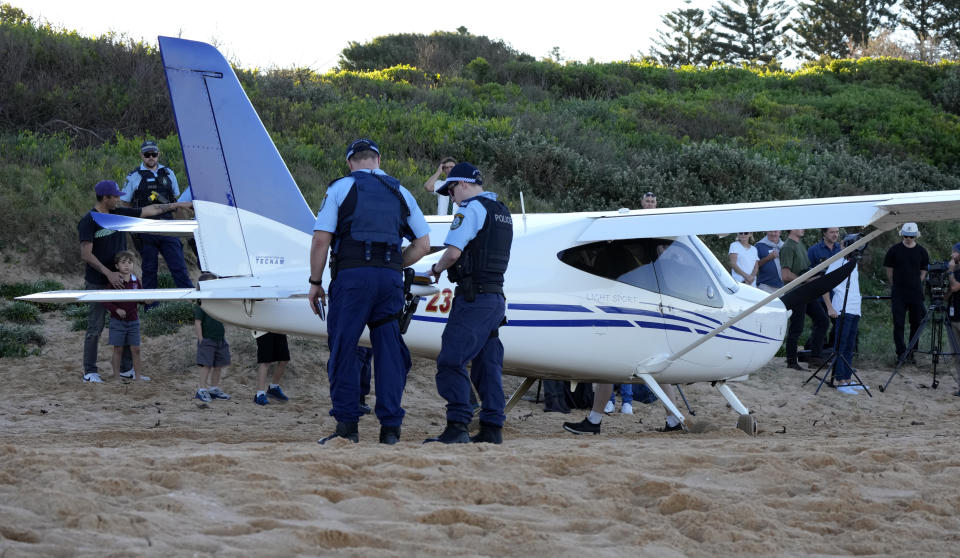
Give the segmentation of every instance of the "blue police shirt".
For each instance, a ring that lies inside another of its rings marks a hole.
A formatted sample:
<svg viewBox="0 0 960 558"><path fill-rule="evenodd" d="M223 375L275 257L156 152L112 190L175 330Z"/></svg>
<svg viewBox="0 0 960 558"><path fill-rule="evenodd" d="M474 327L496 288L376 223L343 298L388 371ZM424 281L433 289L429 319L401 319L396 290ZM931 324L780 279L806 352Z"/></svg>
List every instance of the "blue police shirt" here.
<svg viewBox="0 0 960 558"><path fill-rule="evenodd" d="M336 232L340 207L346 198L355 181L352 177L348 176L335 181L327 190L325 197L317 215L314 230L326 231L332 233ZM416 238L420 238L430 233L430 228L423 214L412 195L402 184L399 189L410 211L410 215L407 219L407 223ZM387 175L381 169L363 170L376 174Z"/></svg>
<svg viewBox="0 0 960 558"><path fill-rule="evenodd" d="M141 175L136 171L127 175L126 182L122 192L121 200L128 203L132 201L133 194L141 182ZM173 171L167 167L158 164L157 170L151 172L156 176L160 168L168 168L168 176L171 181L171 185L175 200L180 196L180 192L177 180ZM138 170L149 170L142 163Z"/></svg>
<svg viewBox="0 0 960 558"><path fill-rule="evenodd" d="M450 229L443 244L457 247L462 251L470 241L474 238L485 223L487 212L482 203L473 198L461 203L457 206ZM475 197L485 197L493 200L497 200L497 195L492 192L482 192Z"/></svg>
<svg viewBox="0 0 960 558"><path fill-rule="evenodd" d="M834 247L832 250L828 248L822 240L808 249L808 260L809 258L811 268L832 256L841 251L840 243L834 243Z"/></svg>

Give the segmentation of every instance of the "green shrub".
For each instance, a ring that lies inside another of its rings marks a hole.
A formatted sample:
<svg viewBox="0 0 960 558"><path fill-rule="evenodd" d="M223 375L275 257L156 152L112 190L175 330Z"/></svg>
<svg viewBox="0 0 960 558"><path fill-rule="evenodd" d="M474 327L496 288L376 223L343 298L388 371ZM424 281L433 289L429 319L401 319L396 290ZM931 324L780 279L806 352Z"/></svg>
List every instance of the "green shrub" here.
<svg viewBox="0 0 960 558"><path fill-rule="evenodd" d="M88 303L75 303L64 306L63 311L64 316L71 321L71 331L85 331L88 325L89 305Z"/></svg>
<svg viewBox="0 0 960 558"><path fill-rule="evenodd" d="M40 311L38 307L30 303L22 301L14 301L0 305L0 319L11 322L24 324L29 323L36 323L40 322Z"/></svg>
<svg viewBox="0 0 960 558"><path fill-rule="evenodd" d="M194 303L186 301L167 301L160 303L148 312L140 311L141 334L145 336L158 336L177 332L184 325L192 325L194 320L193 311Z"/></svg>
<svg viewBox="0 0 960 558"><path fill-rule="evenodd" d="M26 357L39 352L39 347L45 344L45 340L42 334L37 328L20 325L16 325L0 324L0 358L5 357ZM31 350L30 345L36 346Z"/></svg>

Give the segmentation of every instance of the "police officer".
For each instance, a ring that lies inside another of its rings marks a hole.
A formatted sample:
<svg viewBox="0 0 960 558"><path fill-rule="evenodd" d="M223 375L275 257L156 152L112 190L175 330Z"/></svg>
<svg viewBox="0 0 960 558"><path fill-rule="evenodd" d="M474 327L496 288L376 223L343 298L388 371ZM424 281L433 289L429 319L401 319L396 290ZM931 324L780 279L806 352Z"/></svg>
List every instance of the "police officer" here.
<svg viewBox="0 0 960 558"><path fill-rule="evenodd" d="M441 352L438 357L436 380L438 392L447 402L447 427L437 438L429 438L426 442L459 443L476 442L501 443L505 403L502 380L503 346L498 337L498 328L505 320L505 299L503 293L504 274L508 264L513 234L512 216L504 204L498 201L495 193L483 191L481 172L470 163L459 163L450 172L446 180L436 192L452 197L457 209L445 241L446 249L439 261L431 266L431 272L437 280L446 269L450 281L457 283L452 309L442 336ZM477 386L481 400L480 432L471 438L467 427L473 415L470 403L471 381ZM467 375L466 364L472 361L471 374Z"/></svg>
<svg viewBox="0 0 960 558"><path fill-rule="evenodd" d="M142 143L141 148L142 163L128 174L121 200L136 208L142 208L157 204L177 203L180 193L176 177L172 170L158 163L159 149L155 141L147 140ZM185 264L180 240L176 237L139 233L138 248L142 257L143 289L157 288L158 254L162 254L177 287L184 288L193 288L193 284L189 277ZM162 213L154 219L172 219L172 213Z"/></svg>
<svg viewBox="0 0 960 558"><path fill-rule="evenodd" d="M380 150L370 139L357 139L347 147L346 157L351 173L329 185L316 221L310 255L309 300L312 310L319 315L318 304L326 304L326 296L321 281L329 250L331 263L330 305L327 326L330 350L328 373L332 406L330 413L337 421L336 432L317 441L321 444L338 437L358 442L358 420L361 415L360 364L357 354L357 343L365 327L369 325L375 364L376 414L381 424L380 443L392 444L398 442L404 413L401 400L411 362L409 353L400 334L398 320L403 304L403 267L411 265L429 252L429 226L412 195L395 179L380 169ZM401 243L405 236L412 242L401 252Z"/></svg>

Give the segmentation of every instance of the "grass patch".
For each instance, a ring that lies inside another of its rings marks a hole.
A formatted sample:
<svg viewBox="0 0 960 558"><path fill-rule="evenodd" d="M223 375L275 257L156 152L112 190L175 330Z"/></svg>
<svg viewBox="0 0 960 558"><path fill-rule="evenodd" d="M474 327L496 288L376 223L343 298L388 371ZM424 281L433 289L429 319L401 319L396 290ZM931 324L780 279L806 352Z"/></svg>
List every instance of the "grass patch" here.
<svg viewBox="0 0 960 558"><path fill-rule="evenodd" d="M73 303L63 307L63 313L65 317L71 321L71 331L84 331L87 329L89 312L89 303Z"/></svg>
<svg viewBox="0 0 960 558"><path fill-rule="evenodd" d="M0 358L7 357L24 357L39 354L39 347L45 344L45 340L41 332L37 328L28 326L16 325L0 324Z"/></svg>
<svg viewBox="0 0 960 558"><path fill-rule="evenodd" d="M186 301L172 301L170 302L162 302L156 307L145 313L141 312L141 334L145 336L158 336L177 332L183 325L192 324L194 320L193 309L194 303Z"/></svg>
<svg viewBox="0 0 960 558"><path fill-rule="evenodd" d="M64 290L64 285L58 281L46 279L36 281L22 282L11 284L0 284L0 297L12 299L17 297L40 292L59 290ZM47 303L26 303L21 301L17 303L36 305L42 313L55 310L58 305Z"/></svg>
<svg viewBox="0 0 960 558"><path fill-rule="evenodd" d="M0 305L0 319L5 321L23 324L40 322L40 310L36 305L22 301L14 301Z"/></svg>

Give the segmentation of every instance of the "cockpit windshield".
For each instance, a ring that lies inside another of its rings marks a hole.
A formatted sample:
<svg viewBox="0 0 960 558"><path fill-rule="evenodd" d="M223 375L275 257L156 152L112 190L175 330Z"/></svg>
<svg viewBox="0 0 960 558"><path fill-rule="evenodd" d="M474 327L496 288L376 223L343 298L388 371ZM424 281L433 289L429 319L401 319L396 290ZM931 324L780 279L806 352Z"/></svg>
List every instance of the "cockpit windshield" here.
<svg viewBox="0 0 960 558"><path fill-rule="evenodd" d="M739 288L739 283L735 281L727 270L717 259L706 245L696 236L690 234L687 238L691 244L700 252L702 258L707 264L723 289L730 293L735 293Z"/></svg>

